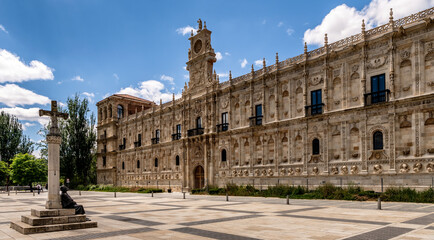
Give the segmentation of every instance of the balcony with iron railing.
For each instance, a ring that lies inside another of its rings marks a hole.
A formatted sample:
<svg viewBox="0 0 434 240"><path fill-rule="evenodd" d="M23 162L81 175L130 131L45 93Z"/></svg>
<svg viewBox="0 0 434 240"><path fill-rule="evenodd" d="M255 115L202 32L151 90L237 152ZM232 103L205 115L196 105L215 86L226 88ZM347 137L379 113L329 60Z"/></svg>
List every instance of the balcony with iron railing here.
<svg viewBox="0 0 434 240"><path fill-rule="evenodd" d="M204 128L194 128L196 129L191 129L187 131L187 133L188 137L197 136L195 135L200 135L204 134Z"/></svg>
<svg viewBox="0 0 434 240"><path fill-rule="evenodd" d="M181 133L176 133L172 134L172 141L178 140L181 139Z"/></svg>
<svg viewBox="0 0 434 240"><path fill-rule="evenodd" d="M153 144L158 144L160 139L161 138L151 138L152 145Z"/></svg>
<svg viewBox="0 0 434 240"><path fill-rule="evenodd" d="M389 101L390 94L390 90L389 89L385 89L385 90L374 92L364 94L365 107L366 106L367 106L380 103L387 102Z"/></svg>
<svg viewBox="0 0 434 240"><path fill-rule="evenodd" d="M136 148L141 146L141 141L138 141L134 142L134 145Z"/></svg>
<svg viewBox="0 0 434 240"><path fill-rule="evenodd" d="M308 106L305 106L305 116L307 117L322 114L323 112L323 108L325 104L323 103L319 103L321 104L316 104Z"/></svg>
<svg viewBox="0 0 434 240"><path fill-rule="evenodd" d="M227 123L221 123L223 124L218 124L217 127L217 132L223 132L228 130L228 128L229 124Z"/></svg>
<svg viewBox="0 0 434 240"><path fill-rule="evenodd" d="M257 126L262 125L262 121L263 117L262 115L258 116L253 116L249 118L251 128L253 126Z"/></svg>

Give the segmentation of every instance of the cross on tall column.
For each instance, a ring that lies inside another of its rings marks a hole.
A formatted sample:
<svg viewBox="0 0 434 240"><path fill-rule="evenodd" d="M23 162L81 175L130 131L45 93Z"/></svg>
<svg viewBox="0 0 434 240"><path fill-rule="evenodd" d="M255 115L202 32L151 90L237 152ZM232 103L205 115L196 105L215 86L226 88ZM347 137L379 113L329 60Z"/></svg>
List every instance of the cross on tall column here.
<svg viewBox="0 0 434 240"><path fill-rule="evenodd" d="M66 113L64 113L58 112L57 103L57 101L53 101L55 100L51 101L51 111L39 109L39 116L50 116L51 120L50 132L48 133L51 135L59 135L60 133L58 129L58 123L57 118L60 117L66 120L68 118L68 114Z"/></svg>
<svg viewBox="0 0 434 240"><path fill-rule="evenodd" d="M48 199L45 207L48 209L58 209L62 208L59 191L60 191L59 182L60 184L60 147L61 139L57 118L60 117L66 120L69 114L58 112L57 105L57 101L51 101L51 111L39 109L39 116L51 116L51 124L49 134L47 134L48 152Z"/></svg>

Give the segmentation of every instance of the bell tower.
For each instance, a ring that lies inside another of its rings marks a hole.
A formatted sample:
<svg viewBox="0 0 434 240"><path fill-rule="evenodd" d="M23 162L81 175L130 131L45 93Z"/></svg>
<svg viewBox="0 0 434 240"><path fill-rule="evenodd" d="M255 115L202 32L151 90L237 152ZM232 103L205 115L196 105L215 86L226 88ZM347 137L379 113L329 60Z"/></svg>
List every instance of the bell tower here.
<svg viewBox="0 0 434 240"><path fill-rule="evenodd" d="M204 22L204 26L202 26L202 20L200 19L196 22L198 22L198 28L196 36L191 31L190 44L190 48L188 52L188 56L187 69L189 72L189 90L194 92L202 90L216 82L215 73L213 76L213 63L216 62L215 54L214 50L211 46L211 32L206 27L206 22Z"/></svg>

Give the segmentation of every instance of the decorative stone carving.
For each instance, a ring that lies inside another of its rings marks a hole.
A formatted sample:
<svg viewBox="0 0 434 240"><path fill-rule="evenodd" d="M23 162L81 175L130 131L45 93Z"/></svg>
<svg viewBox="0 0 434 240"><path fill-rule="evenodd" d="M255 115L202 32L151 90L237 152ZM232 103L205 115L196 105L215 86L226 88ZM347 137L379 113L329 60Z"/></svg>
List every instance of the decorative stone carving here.
<svg viewBox="0 0 434 240"><path fill-rule="evenodd" d="M319 75L319 76L312 77L311 82L310 80L309 85L314 86L315 86L323 82L323 77Z"/></svg>
<svg viewBox="0 0 434 240"><path fill-rule="evenodd" d="M408 156L410 153L410 148L407 148L403 150L402 153L403 156Z"/></svg>
<svg viewBox="0 0 434 240"><path fill-rule="evenodd" d="M268 169L268 176L273 176L274 175L274 171L272 169Z"/></svg>
<svg viewBox="0 0 434 240"><path fill-rule="evenodd" d="M334 174L335 175L339 173L339 171L338 167L334 166L331 168L331 174Z"/></svg>
<svg viewBox="0 0 434 240"><path fill-rule="evenodd" d="M434 162L431 162L427 164L427 168L426 166L428 172L434 172Z"/></svg>
<svg viewBox="0 0 434 240"><path fill-rule="evenodd" d="M344 165L344 166L341 167L341 169L342 173L346 175L347 173L348 175L348 167Z"/></svg>
<svg viewBox="0 0 434 240"><path fill-rule="evenodd" d="M408 164L404 164L406 163L402 164L401 163L400 169L400 173L406 173L410 171L410 166L409 168Z"/></svg>
<svg viewBox="0 0 434 240"><path fill-rule="evenodd" d="M352 166L350 172L351 170L351 174L357 174L358 172L358 167L355 165Z"/></svg>
<svg viewBox="0 0 434 240"><path fill-rule="evenodd" d="M294 172L293 168L289 168L288 170L288 174L293 175L294 173Z"/></svg>
<svg viewBox="0 0 434 240"><path fill-rule="evenodd" d="M374 172L374 173L379 174L381 174L383 170L381 165L377 164L376 165L375 164L373 168Z"/></svg>
<svg viewBox="0 0 434 240"><path fill-rule="evenodd" d="M259 169L255 169L254 172L256 176L260 176L260 172Z"/></svg>
<svg viewBox="0 0 434 240"><path fill-rule="evenodd" d="M424 166L420 163L415 163L413 166L413 171L417 173L421 171L423 167Z"/></svg>
<svg viewBox="0 0 434 240"><path fill-rule="evenodd" d="M249 176L249 171L248 170L244 170L244 176Z"/></svg>
<svg viewBox="0 0 434 240"><path fill-rule="evenodd" d="M352 158L358 158L359 157L359 153L357 151L353 151L351 154Z"/></svg>
<svg viewBox="0 0 434 240"><path fill-rule="evenodd" d="M380 57L379 57L375 59L368 61L367 66L368 69L376 69L381 67L386 63L388 62L388 56L382 56Z"/></svg>
<svg viewBox="0 0 434 240"><path fill-rule="evenodd" d="M295 170L295 174L300 175L301 173L301 168L297 167Z"/></svg>
<svg viewBox="0 0 434 240"><path fill-rule="evenodd" d="M286 175L286 169L285 168L281 168L280 171L280 175L282 176Z"/></svg>
<svg viewBox="0 0 434 240"><path fill-rule="evenodd" d="M410 51L408 50L403 50L402 52L401 50L400 56L402 60L404 60L410 58Z"/></svg>
<svg viewBox="0 0 434 240"><path fill-rule="evenodd" d="M352 72L357 72L359 69L359 65L355 64L357 65L353 65L351 68Z"/></svg>
<svg viewBox="0 0 434 240"><path fill-rule="evenodd" d="M313 173L316 175L320 174L319 173L319 171L318 167L314 167L313 169Z"/></svg>
<svg viewBox="0 0 434 240"><path fill-rule="evenodd" d="M311 160L310 158L309 163L315 163L322 162L322 160L321 155L311 155Z"/></svg>

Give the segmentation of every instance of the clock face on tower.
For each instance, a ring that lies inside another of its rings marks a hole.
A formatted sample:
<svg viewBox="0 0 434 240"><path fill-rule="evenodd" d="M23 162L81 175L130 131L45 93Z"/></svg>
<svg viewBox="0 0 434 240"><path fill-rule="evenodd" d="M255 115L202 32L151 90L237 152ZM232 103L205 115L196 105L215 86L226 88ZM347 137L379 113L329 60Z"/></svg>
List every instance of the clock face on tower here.
<svg viewBox="0 0 434 240"><path fill-rule="evenodd" d="M194 49L195 53L199 53L200 49L201 51L202 46L202 42L200 39L196 41L194 45Z"/></svg>

